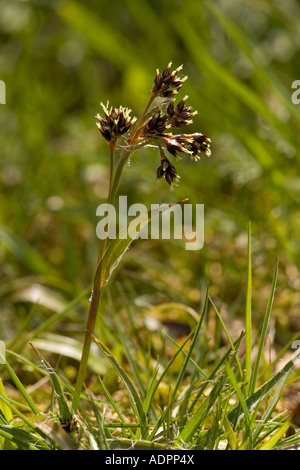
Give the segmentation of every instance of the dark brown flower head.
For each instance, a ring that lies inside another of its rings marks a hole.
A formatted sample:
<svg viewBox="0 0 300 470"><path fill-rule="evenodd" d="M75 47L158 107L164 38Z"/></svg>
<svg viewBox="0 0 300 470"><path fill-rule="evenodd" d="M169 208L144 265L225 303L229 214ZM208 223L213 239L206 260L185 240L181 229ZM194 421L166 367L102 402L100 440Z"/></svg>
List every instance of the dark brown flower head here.
<svg viewBox="0 0 300 470"><path fill-rule="evenodd" d="M191 152L191 157L197 159L195 160L200 159L200 155L202 151L205 155L209 157L211 154L210 145L211 139L210 139L206 136L200 133L196 133L194 134L188 134L187 133L186 138L191 140L190 141L187 145L188 150Z"/></svg>
<svg viewBox="0 0 300 470"><path fill-rule="evenodd" d="M177 74L182 68L182 66L179 67L172 72L171 71L171 66L172 64L171 61L161 75L158 69L156 75L154 82L153 88L153 92L155 96L166 97L164 98L170 97L177 93L180 88L187 77L181 78L178 77Z"/></svg>
<svg viewBox="0 0 300 470"><path fill-rule="evenodd" d="M145 124L143 134L150 137L155 134L156 135L161 135L165 131L168 118L168 116L161 113L161 111L159 111L153 115Z"/></svg>
<svg viewBox="0 0 300 470"><path fill-rule="evenodd" d="M167 149L169 153L176 157L178 156L176 152L186 153L192 158L196 160L200 159L201 152L205 153L206 157L211 155L210 146L210 139L204 135L199 133L193 134L181 134L175 135L169 134L165 134L163 138Z"/></svg>
<svg viewBox="0 0 300 470"><path fill-rule="evenodd" d="M168 122L169 126L175 128L179 128L192 123L191 117L198 113L196 111L192 112L192 106L186 106L186 101L188 97L186 95L175 107L174 100L170 101L170 102L167 108Z"/></svg>
<svg viewBox="0 0 300 470"><path fill-rule="evenodd" d="M130 114L131 110L129 108L125 108L121 106L119 108L109 107L108 101L106 106L102 103L101 103L105 116L105 120L98 113L96 117L100 122L96 124L99 130L102 135L108 142L112 141L115 142L119 136L125 134L136 120L136 118L131 118Z"/></svg>
<svg viewBox="0 0 300 470"><path fill-rule="evenodd" d="M165 134L163 138L164 141L167 149L169 153L175 157L177 157L177 152L189 153L184 145L187 144L184 133L183 135L179 134L180 135Z"/></svg>
<svg viewBox="0 0 300 470"><path fill-rule="evenodd" d="M174 180L179 178L179 176L175 168L165 156L161 159L161 165L158 167L157 172L157 178L159 179L163 177L164 176L169 185L173 185L172 184Z"/></svg>

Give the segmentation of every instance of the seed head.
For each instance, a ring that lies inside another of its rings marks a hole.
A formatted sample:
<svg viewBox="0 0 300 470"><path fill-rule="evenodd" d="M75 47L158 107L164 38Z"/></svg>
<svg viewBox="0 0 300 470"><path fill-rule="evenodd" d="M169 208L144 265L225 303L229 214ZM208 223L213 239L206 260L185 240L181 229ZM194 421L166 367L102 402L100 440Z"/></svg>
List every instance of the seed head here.
<svg viewBox="0 0 300 470"><path fill-rule="evenodd" d="M98 113L96 117L99 121L97 124L98 129L104 138L109 142L116 142L117 138L122 135L126 133L134 122L137 120L134 116L132 119L130 115L131 111L129 108L125 108L121 106L119 108L109 107L108 101L106 106L102 103L101 103L105 116L105 120Z"/></svg>
<svg viewBox="0 0 300 470"><path fill-rule="evenodd" d="M168 116L164 114L163 115L161 111L159 111L153 115L145 124L143 132L143 135L146 136L150 137L154 135L161 135L165 131L168 118Z"/></svg>
<svg viewBox="0 0 300 470"><path fill-rule="evenodd" d="M204 135L200 133L195 133L193 134L186 134L186 138L191 140L190 141L187 145L188 150L191 152L191 157L195 159L196 160L200 159L200 155L202 151L207 157L211 157L211 152L210 145L211 139Z"/></svg>
<svg viewBox="0 0 300 470"><path fill-rule="evenodd" d="M196 160L200 159L200 155L202 151L206 156L211 156L210 145L210 139L204 135L200 133L196 133L194 134L177 134L179 135L165 134L163 137L167 150L171 154L175 157L178 157L177 152L185 153L190 155L190 157Z"/></svg>
<svg viewBox="0 0 300 470"><path fill-rule="evenodd" d="M161 150L162 154L161 163L157 170L157 178L159 179L163 177L164 176L169 185L172 185L174 179L178 179L179 177L175 168L165 156Z"/></svg>
<svg viewBox="0 0 300 470"><path fill-rule="evenodd" d="M159 96L165 98L170 97L177 93L181 87L183 83L188 77L181 78L177 77L177 73L182 69L182 65L176 69L172 72L170 71L172 63L171 61L161 75L158 69L157 70L156 75L153 86L153 92L155 96Z"/></svg>
<svg viewBox="0 0 300 470"><path fill-rule="evenodd" d="M185 154L196 160L200 159L201 154L211 156L210 144L211 140L201 133L188 134L184 133L176 134L172 133L172 129L179 129L192 123L192 117L198 112L186 104L188 97L186 96L176 104L174 97L182 86L187 77L179 78L178 74L182 67L182 65L171 72L171 61L162 73L157 70L150 99L138 122L124 143L123 150L124 154L130 154L137 150L147 146L157 147L160 153L161 163L157 170L157 179L165 178L168 184L172 186L174 181L180 178L175 168L165 155L164 148L176 159L181 154ZM137 118L130 116L131 110L120 106L119 108L109 107L108 101L106 106L101 103L105 116L96 115L98 121L97 125L101 134L108 142L112 156L115 149L117 139L128 131ZM156 97L164 98L153 104Z"/></svg>
<svg viewBox="0 0 300 470"><path fill-rule="evenodd" d="M196 111L192 112L192 106L186 106L185 103L188 97L186 96L175 106L174 100L171 100L167 108L168 122L169 127L178 128L188 125L192 123L191 117L198 113Z"/></svg>

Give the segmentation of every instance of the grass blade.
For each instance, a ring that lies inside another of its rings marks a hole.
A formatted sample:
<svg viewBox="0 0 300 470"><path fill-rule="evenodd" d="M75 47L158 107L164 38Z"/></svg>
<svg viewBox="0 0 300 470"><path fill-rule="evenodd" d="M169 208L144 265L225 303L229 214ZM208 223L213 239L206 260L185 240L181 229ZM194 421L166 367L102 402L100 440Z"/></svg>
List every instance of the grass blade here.
<svg viewBox="0 0 300 470"><path fill-rule="evenodd" d="M211 303L216 313L224 331L228 340L230 346L233 352L235 349L235 347L227 328L217 308L212 300L209 295L210 304ZM241 367L239 359L236 356L237 364L239 369L240 375L240 377L243 377L242 367Z"/></svg>
<svg viewBox="0 0 300 470"><path fill-rule="evenodd" d="M14 371L9 364L7 360L6 359L4 365L9 375L16 387L19 391L31 409L34 414L39 415L40 413L38 409L31 398L28 394L25 388Z"/></svg>
<svg viewBox="0 0 300 470"><path fill-rule="evenodd" d="M72 419L72 414L70 410L66 400L64 394L60 381L56 373L49 363L47 362L39 352L33 345L32 343L29 343L35 352L38 356L45 368L48 374L52 384L57 400L59 408L59 417L60 421L63 426L67 426L71 423Z"/></svg>
<svg viewBox="0 0 300 470"><path fill-rule="evenodd" d="M225 374L222 374L216 382L214 386L208 396L197 410L189 422L185 426L180 433L177 439L177 443L181 445L183 443L189 443L193 437L196 432L200 429L205 419L208 415L211 409L218 398L226 381L227 378Z"/></svg>
<svg viewBox="0 0 300 470"><path fill-rule="evenodd" d="M270 439L262 446L261 446L259 450L272 450L280 439L286 432L290 426L291 424L289 420L288 420L284 422Z"/></svg>
<svg viewBox="0 0 300 470"><path fill-rule="evenodd" d="M34 434L32 434L22 429L16 428L10 425L0 425L0 435L6 439L17 445L20 450L50 450L50 448L41 438Z"/></svg>
<svg viewBox="0 0 300 470"><path fill-rule="evenodd" d="M226 369L226 371L230 381L234 388L239 400L239 404L241 405L245 419L247 427L247 433L249 436L250 444L252 447L252 441L251 422L251 418L249 414L249 411L245 402L245 399L240 387L233 372L229 366L227 364Z"/></svg>
<svg viewBox="0 0 300 470"><path fill-rule="evenodd" d="M289 373L294 365L293 361L291 359L283 368L283 369L278 372L245 401L247 408L248 412L252 410L263 398L267 396L269 392L273 389L275 385L282 381L283 384L286 379ZM244 411L237 405L228 415L228 419L231 425L236 422L242 417L244 416Z"/></svg>
<svg viewBox="0 0 300 470"><path fill-rule="evenodd" d="M99 381L104 392L110 403L114 409L118 416L121 422L124 426L122 426L122 432L124 437L126 438L129 436L127 436L125 431L126 423L124 419L121 411L108 390L105 385L100 376L98 376ZM129 427L129 433L132 434L128 437L134 437L133 433L131 431Z"/></svg>
<svg viewBox="0 0 300 470"><path fill-rule="evenodd" d="M171 401L173 401L183 378L187 367L190 361L191 355L197 340L198 336L204 317L207 312L208 300L208 291L206 291L206 295L204 304L200 318L200 319L196 328L195 331L191 345L187 354L183 365L181 369L172 394Z"/></svg>
<svg viewBox="0 0 300 470"><path fill-rule="evenodd" d="M90 334L92 339L103 352L112 365L116 370L121 379L126 387L132 404L133 409L138 420L140 424L141 433L143 438L144 438L148 431L148 428L146 416L144 412L143 405L134 386L126 373L119 364L107 347L98 339L91 333Z"/></svg>
<svg viewBox="0 0 300 470"><path fill-rule="evenodd" d="M118 237L112 240L108 246L103 256L99 262L97 269L100 273L99 283L101 289L109 279L112 273L116 268L120 262L124 254L142 229L154 218L161 214L170 210L175 206L179 204L184 203L187 199L182 200L182 201L157 208L141 214L133 220L119 232Z"/></svg>
<svg viewBox="0 0 300 470"><path fill-rule="evenodd" d="M272 308L274 298L277 279L278 271L278 267L279 259L276 260L275 270L273 278L271 290L269 299L266 312L265 314L261 332L257 355L251 376L249 388L249 394L252 395L255 390L258 373L260 362L265 341L268 324Z"/></svg>
<svg viewBox="0 0 300 470"><path fill-rule="evenodd" d="M251 371L252 341L252 308L251 301L252 279L251 252L251 223L249 220L248 231L248 243L247 276L246 304L246 374L246 378L247 390L250 382Z"/></svg>

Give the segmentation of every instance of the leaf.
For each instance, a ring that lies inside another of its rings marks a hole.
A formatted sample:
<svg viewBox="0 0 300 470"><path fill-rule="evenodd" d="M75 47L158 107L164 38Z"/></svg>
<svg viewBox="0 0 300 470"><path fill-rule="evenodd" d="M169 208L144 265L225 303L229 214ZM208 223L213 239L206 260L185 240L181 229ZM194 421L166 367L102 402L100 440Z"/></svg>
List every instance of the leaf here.
<svg viewBox="0 0 300 470"><path fill-rule="evenodd" d="M179 374L175 385L174 388L172 396L172 400L174 400L178 389L180 386L184 376L186 369L188 366L190 362L191 356L196 343L198 341L198 337L202 324L204 318L207 313L208 301L208 291L206 291L206 295L204 304L200 318L197 326L188 352L183 365Z"/></svg>
<svg viewBox="0 0 300 470"><path fill-rule="evenodd" d="M5 439L9 440L17 445L20 450L50 450L50 447L40 437L35 434L32 434L22 429L16 428L10 425L0 425L0 436L4 437Z"/></svg>
<svg viewBox="0 0 300 470"><path fill-rule="evenodd" d="M259 450L272 450L275 446L279 440L286 432L290 426L291 424L290 420L287 420L287 421L283 423L275 433Z"/></svg>
<svg viewBox="0 0 300 470"><path fill-rule="evenodd" d="M10 423L13 419L13 415L11 410L9 406L7 405L3 399L1 399L3 395L3 397L7 397L7 395L2 381L0 377L0 411L2 419L0 420L5 424L10 424ZM9 441L2 437L0 437L0 447L1 449L5 448L5 449L10 447L9 442Z"/></svg>
<svg viewBox="0 0 300 470"><path fill-rule="evenodd" d="M245 404L249 413L274 387L274 386L281 382L281 383L285 381L290 371L294 365L293 360L291 360L285 365L283 369L278 372L245 401ZM228 415L228 421L232 424L238 421L244 414L243 410L242 410L239 405L233 409Z"/></svg>
<svg viewBox="0 0 300 470"><path fill-rule="evenodd" d="M146 435L148 430L147 425L147 421L143 405L135 388L130 379L126 373L122 368L118 362L114 357L108 348L97 338L91 333L89 334L93 340L102 351L115 369L126 387L136 416L139 421L141 429L142 437Z"/></svg>
<svg viewBox="0 0 300 470"><path fill-rule="evenodd" d="M157 208L141 214L130 222L130 223L119 232L119 236L110 243L99 263L97 268L97 272L100 273L100 290L104 284L108 281L113 271L117 267L126 251L145 225L160 214L165 212L177 205L187 201L187 199L182 200L182 201ZM139 227L139 230L133 231L132 227Z"/></svg>
<svg viewBox="0 0 300 470"><path fill-rule="evenodd" d="M275 268L270 295L262 327L258 349L258 350L253 370L251 375L250 384L250 394L254 393L255 390L259 367L265 341L267 330L269 320L272 308L274 298L277 279L278 271L278 259L277 257Z"/></svg>
<svg viewBox="0 0 300 470"><path fill-rule="evenodd" d="M13 418L12 412L5 402L1 400L0 403L0 409L3 413L7 422L10 422ZM7 395L2 381L0 377L0 395L2 395L5 397L7 397Z"/></svg>
<svg viewBox="0 0 300 470"><path fill-rule="evenodd" d="M227 378L225 374L221 374L218 380L216 380L215 384L208 396L197 410L189 422L185 426L180 433L177 440L180 445L182 441L186 443L190 442L195 433L200 429L205 419L208 415L211 409L216 401L220 395Z"/></svg>
<svg viewBox="0 0 300 470"><path fill-rule="evenodd" d="M56 396L59 408L59 416L61 423L70 423L72 419L72 414L69 409L69 407L65 398L63 390L59 379L56 373L49 363L47 362L39 352L33 345L32 343L29 343L36 353L46 369L52 383L53 388Z"/></svg>
<svg viewBox="0 0 300 470"><path fill-rule="evenodd" d="M34 414L39 415L40 413L38 409L35 405L33 401L28 394L25 388L14 371L9 364L7 360L6 359L4 365L11 379L23 397L24 399L30 407Z"/></svg>
<svg viewBox="0 0 300 470"><path fill-rule="evenodd" d="M248 252L247 259L247 280L246 303L246 320L245 318L246 324L246 382L248 385L250 381L251 371L251 364L252 342L252 282L252 273L251 250L251 221L249 221L248 228Z"/></svg>

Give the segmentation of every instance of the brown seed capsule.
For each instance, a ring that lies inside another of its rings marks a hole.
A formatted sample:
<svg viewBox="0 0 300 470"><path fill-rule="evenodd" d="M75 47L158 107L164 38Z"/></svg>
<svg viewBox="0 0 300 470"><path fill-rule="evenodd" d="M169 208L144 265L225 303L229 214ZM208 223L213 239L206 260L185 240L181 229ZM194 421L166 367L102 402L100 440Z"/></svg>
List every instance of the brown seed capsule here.
<svg viewBox="0 0 300 470"><path fill-rule="evenodd" d="M179 176L175 168L165 156L161 159L161 164L157 170L157 178L159 179L163 177L164 176L169 185L171 185L175 179L179 178Z"/></svg>
<svg viewBox="0 0 300 470"><path fill-rule="evenodd" d="M165 134L163 137L167 150L175 157L177 157L177 152L185 153L189 155L196 160L200 158L201 152L205 153L206 157L211 155L210 146L210 139L204 135L199 133L193 134L177 134L179 135Z"/></svg>
<svg viewBox="0 0 300 470"><path fill-rule="evenodd" d="M163 139L166 145L166 147L169 153L175 157L177 157L177 152L190 153L186 148L185 145L187 143L184 134L176 135L168 134L163 137Z"/></svg>
<svg viewBox="0 0 300 470"><path fill-rule="evenodd" d="M201 151L202 152L208 157L211 155L210 144L211 140L206 136L200 133L196 133L194 134L186 135L190 140L190 142L187 147L191 152L193 158L198 159L200 158Z"/></svg>
<svg viewBox="0 0 300 470"><path fill-rule="evenodd" d="M150 137L154 134L161 134L165 131L166 127L166 123L168 118L167 115L164 115L159 111L155 114L146 122L144 130L144 135L148 135Z"/></svg>
<svg viewBox="0 0 300 470"><path fill-rule="evenodd" d="M177 93L180 88L187 77L181 79L177 77L177 73L182 69L182 66L179 67L172 72L171 71L171 66L172 64L171 61L161 75L158 69L156 75L153 86L153 93L155 96L166 97L170 97Z"/></svg>
<svg viewBox="0 0 300 470"><path fill-rule="evenodd" d="M106 106L102 103L101 103L105 116L105 120L98 113L96 117L99 121L97 124L98 129L102 135L108 142L113 141L115 142L119 136L123 135L129 130L131 126L136 120L136 118L131 118L130 114L131 112L130 108L125 108L121 106L117 108L112 107L108 108L109 102Z"/></svg>
<svg viewBox="0 0 300 470"><path fill-rule="evenodd" d="M192 123L191 117L198 113L196 111L192 112L192 107L184 105L188 97L186 96L178 103L176 107L175 107L173 99L169 104L167 109L168 121L168 126L175 128L179 128Z"/></svg>

